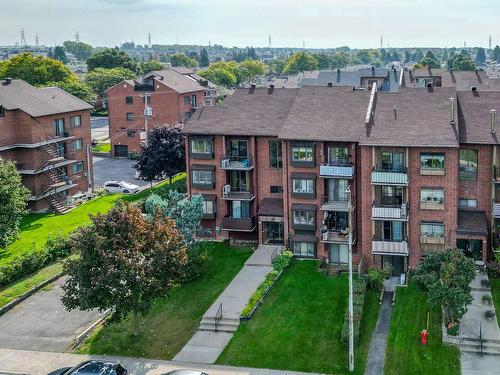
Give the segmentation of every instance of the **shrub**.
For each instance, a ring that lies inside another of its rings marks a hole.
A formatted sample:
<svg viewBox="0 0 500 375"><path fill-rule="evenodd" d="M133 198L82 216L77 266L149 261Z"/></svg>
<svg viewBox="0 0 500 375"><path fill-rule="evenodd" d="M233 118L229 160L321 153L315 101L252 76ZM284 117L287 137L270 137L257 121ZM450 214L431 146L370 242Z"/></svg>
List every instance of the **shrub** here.
<svg viewBox="0 0 500 375"><path fill-rule="evenodd" d="M382 289L385 277L385 272L386 271L373 268L368 269L367 279L368 287L371 289L376 290L380 290Z"/></svg>
<svg viewBox="0 0 500 375"><path fill-rule="evenodd" d="M282 271L289 266L293 258L293 254L290 250L285 250L280 254L275 257L272 262L274 270L280 272Z"/></svg>
<svg viewBox="0 0 500 375"><path fill-rule="evenodd" d="M364 310L364 304L366 288L366 280L361 278L353 280L353 312L354 334L354 340L356 343L359 337L360 326ZM344 321L341 334L341 340L344 344L348 344L349 340L349 307L347 307L346 313L344 317Z"/></svg>
<svg viewBox="0 0 500 375"><path fill-rule="evenodd" d="M447 334L453 336L457 336L459 332L460 324L457 322L452 322L447 325Z"/></svg>
<svg viewBox="0 0 500 375"><path fill-rule="evenodd" d="M248 316L251 312L257 305L262 298L272 285L279 275L279 272L275 271L270 271L266 276L265 280L258 286L257 290L253 293L248 302L246 306L243 310L240 316Z"/></svg>
<svg viewBox="0 0 500 375"><path fill-rule="evenodd" d="M490 278L500 278L500 262L496 261L491 261L493 262L488 262L486 265L486 269L487 273Z"/></svg>
<svg viewBox="0 0 500 375"><path fill-rule="evenodd" d="M184 281L191 281L199 277L202 273L209 259L209 256L207 250L197 246L192 246L194 247L188 249L188 260L184 270Z"/></svg>

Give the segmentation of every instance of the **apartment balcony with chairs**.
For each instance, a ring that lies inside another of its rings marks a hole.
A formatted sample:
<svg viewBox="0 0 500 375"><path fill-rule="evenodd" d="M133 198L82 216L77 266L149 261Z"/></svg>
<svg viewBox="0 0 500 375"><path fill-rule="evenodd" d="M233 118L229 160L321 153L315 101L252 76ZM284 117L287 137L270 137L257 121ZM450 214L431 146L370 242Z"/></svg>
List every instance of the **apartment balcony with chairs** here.
<svg viewBox="0 0 500 375"><path fill-rule="evenodd" d="M252 200L256 197L251 189L240 188L238 187L234 187L229 184L223 186L222 191L222 195L221 199L226 200L239 200L250 201Z"/></svg>
<svg viewBox="0 0 500 375"><path fill-rule="evenodd" d="M342 230L331 229L327 229L325 232L321 233L321 242L326 243L342 243L347 244L349 239L348 234L348 229ZM353 241L354 243L354 238Z"/></svg>
<svg viewBox="0 0 500 375"><path fill-rule="evenodd" d="M408 221L408 205L405 203L398 205L385 205L374 202L372 204L372 219L377 220L397 220Z"/></svg>
<svg viewBox="0 0 500 375"><path fill-rule="evenodd" d="M251 155L243 156L238 156L226 155L221 158L220 168L226 170L241 170L248 171L254 168L252 161Z"/></svg>
<svg viewBox="0 0 500 375"><path fill-rule="evenodd" d="M385 185L408 186L408 176L406 168L394 169L387 169L373 168L372 173L372 184L377 185Z"/></svg>
<svg viewBox="0 0 500 375"><path fill-rule="evenodd" d="M322 196L322 201L321 210L324 211L346 211L346 213L349 209L348 204L348 200L347 196L343 197L328 196L324 196L323 198Z"/></svg>
<svg viewBox="0 0 500 375"><path fill-rule="evenodd" d="M255 230L255 217L245 218L235 218L227 216L223 216L222 219L221 226L222 230L228 231L232 231L251 232Z"/></svg>
<svg viewBox="0 0 500 375"><path fill-rule="evenodd" d="M346 162L330 162L326 163L322 163L320 166L320 177L331 178L352 178L354 175L354 167L352 163Z"/></svg>
<svg viewBox="0 0 500 375"><path fill-rule="evenodd" d="M372 255L402 255L407 256L409 252L407 238L404 238L404 240L393 240L383 239L377 236L373 236L372 241Z"/></svg>

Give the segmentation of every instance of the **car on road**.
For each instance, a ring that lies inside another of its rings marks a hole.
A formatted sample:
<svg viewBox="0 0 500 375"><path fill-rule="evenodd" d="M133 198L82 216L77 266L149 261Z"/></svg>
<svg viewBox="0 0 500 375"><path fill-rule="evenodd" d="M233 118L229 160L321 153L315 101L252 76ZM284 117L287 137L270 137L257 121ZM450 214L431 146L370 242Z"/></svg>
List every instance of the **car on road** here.
<svg viewBox="0 0 500 375"><path fill-rule="evenodd" d="M184 369L178 369L180 370L175 370L161 375L208 375L207 373L200 371L196 370Z"/></svg>
<svg viewBox="0 0 500 375"><path fill-rule="evenodd" d="M139 186L125 182L126 181L106 181L103 186L105 190L109 192L110 193L122 193L129 194L127 193L133 194L138 192L139 190Z"/></svg>
<svg viewBox="0 0 500 375"><path fill-rule="evenodd" d="M102 361L94 360L90 360L81 363L76 366L72 367L67 367L61 368L50 373L47 375L128 375L128 371L118 362Z"/></svg>

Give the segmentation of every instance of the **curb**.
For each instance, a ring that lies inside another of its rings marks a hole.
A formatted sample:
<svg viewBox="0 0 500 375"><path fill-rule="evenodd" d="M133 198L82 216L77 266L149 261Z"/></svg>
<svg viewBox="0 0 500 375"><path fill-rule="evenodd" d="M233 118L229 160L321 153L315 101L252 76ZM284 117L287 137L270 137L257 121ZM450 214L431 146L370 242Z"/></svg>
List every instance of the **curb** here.
<svg viewBox="0 0 500 375"><path fill-rule="evenodd" d="M41 283L31 289L15 299L4 306L0 308L0 316L4 314L26 299L34 294L40 290L47 285L52 283L61 277L64 273L62 272Z"/></svg>
<svg viewBox="0 0 500 375"><path fill-rule="evenodd" d="M108 308L104 313L102 317L101 317L89 326L73 340L73 342L68 346L68 350L72 351L76 349L96 328L96 327L107 319L110 315L112 310Z"/></svg>

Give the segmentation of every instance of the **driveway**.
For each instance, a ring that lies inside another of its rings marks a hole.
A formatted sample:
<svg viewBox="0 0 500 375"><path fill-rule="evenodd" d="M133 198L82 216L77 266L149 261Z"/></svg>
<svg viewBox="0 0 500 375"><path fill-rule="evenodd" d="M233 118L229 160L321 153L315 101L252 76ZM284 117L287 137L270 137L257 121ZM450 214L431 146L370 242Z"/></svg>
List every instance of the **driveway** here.
<svg viewBox="0 0 500 375"><path fill-rule="evenodd" d="M108 117L91 117L91 135L92 139L100 140L101 139L105 139L109 138L109 122Z"/></svg>
<svg viewBox="0 0 500 375"><path fill-rule="evenodd" d="M103 315L97 311L82 311L78 310L66 311L60 300L62 294L61 285L65 278L61 278L48 289L42 290L21 303L7 313L0 317L0 348L60 352L65 351L72 342L74 338Z"/></svg>
<svg viewBox="0 0 500 375"><path fill-rule="evenodd" d="M135 179L135 174L136 170L132 166L137 162L127 159L120 159L108 158L93 156L94 176L94 181L97 186L102 186L104 182L112 180L125 181L140 186L148 186L149 182L141 180Z"/></svg>

